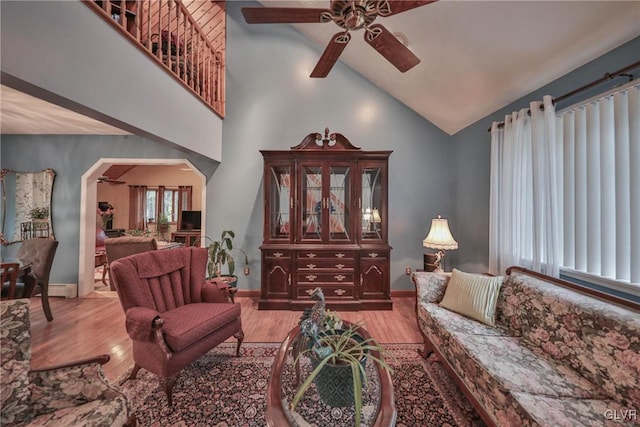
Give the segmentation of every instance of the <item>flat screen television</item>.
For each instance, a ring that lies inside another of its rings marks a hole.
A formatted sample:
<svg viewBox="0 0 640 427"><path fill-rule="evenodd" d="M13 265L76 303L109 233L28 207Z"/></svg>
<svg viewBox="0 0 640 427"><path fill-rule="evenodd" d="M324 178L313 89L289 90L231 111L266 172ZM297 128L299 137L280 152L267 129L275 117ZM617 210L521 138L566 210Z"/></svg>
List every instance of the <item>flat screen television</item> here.
<svg viewBox="0 0 640 427"><path fill-rule="evenodd" d="M197 211L193 210L189 211L183 209L181 219L180 230L184 231L187 230L201 230L201 211Z"/></svg>

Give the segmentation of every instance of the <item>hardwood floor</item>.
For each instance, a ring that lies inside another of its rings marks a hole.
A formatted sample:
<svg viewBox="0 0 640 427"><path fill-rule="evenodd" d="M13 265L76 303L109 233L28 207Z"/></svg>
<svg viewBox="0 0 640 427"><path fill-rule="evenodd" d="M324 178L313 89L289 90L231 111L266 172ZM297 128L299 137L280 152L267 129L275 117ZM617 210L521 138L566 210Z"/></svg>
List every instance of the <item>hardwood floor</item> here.
<svg viewBox="0 0 640 427"><path fill-rule="evenodd" d="M112 360L102 367L107 377L114 380L129 369L133 364L131 353L131 342L125 330L125 316L117 298L79 298L73 299L49 298L54 318L53 322L47 322L42 310L40 299L33 297L30 304L32 343L32 367L36 368L58 364L101 354L109 354ZM381 343L422 343L415 317L415 298L411 297L393 298L394 310L388 311L338 312L343 319L353 322L362 320L372 336ZM246 342L279 342L283 340L290 329L298 323L301 311L257 310L257 298L237 297L236 301L242 305L242 319Z"/></svg>

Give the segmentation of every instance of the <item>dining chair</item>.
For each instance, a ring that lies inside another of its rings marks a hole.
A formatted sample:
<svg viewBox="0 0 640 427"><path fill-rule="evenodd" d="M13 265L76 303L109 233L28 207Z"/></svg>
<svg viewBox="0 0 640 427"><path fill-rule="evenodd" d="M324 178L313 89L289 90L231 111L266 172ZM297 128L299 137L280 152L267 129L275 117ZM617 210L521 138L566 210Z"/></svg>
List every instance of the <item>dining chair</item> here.
<svg viewBox="0 0 640 427"><path fill-rule="evenodd" d="M48 299L49 281L50 273L59 241L47 238L34 238L32 239L24 240L18 250L17 257L21 264L29 267L29 272L22 280L16 283L16 297L28 298L39 292L41 296L43 311L48 321L52 321L53 318Z"/></svg>
<svg viewBox="0 0 640 427"><path fill-rule="evenodd" d="M2 300L9 299L15 299L16 291L16 283L20 267L20 263L7 263L3 262L1 265L1 275L2 291L1 298Z"/></svg>

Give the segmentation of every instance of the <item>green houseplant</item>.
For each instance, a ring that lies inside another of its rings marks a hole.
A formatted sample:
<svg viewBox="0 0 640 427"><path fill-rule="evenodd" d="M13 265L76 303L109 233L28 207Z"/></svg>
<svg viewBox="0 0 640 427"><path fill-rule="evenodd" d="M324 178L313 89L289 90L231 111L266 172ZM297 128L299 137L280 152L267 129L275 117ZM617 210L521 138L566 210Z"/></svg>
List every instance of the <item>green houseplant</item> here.
<svg viewBox="0 0 640 427"><path fill-rule="evenodd" d="M49 208L47 207L33 207L29 212L29 217L32 221L37 220L45 220L49 218Z"/></svg>
<svg viewBox="0 0 640 427"><path fill-rule="evenodd" d="M335 329L331 327L318 333L317 338L312 339L310 347L298 355L297 358L305 356L311 360L312 370L308 376L298 389L291 403L292 411L296 407L311 384L315 382L318 393L323 401L331 406L348 406L354 403L355 415L355 425L359 426L361 422L361 414L363 395L363 386L367 386L367 378L365 374L366 359L371 359L390 373L391 369L382 357L376 357L370 352L375 351L382 355L383 349L371 338L364 339L358 332L363 323L359 323L351 324L345 329ZM345 386L334 387L338 381ZM336 389L344 390L344 393L336 393Z"/></svg>
<svg viewBox="0 0 640 427"><path fill-rule="evenodd" d="M209 254L208 258L207 273L207 279L210 280L215 276L220 277L222 274L222 266L226 264L227 266L229 276L234 276L235 268L235 260L231 253L234 249L233 244L233 240L235 237L235 233L231 230L223 230L219 241L214 241L208 237L204 238L210 242L207 248ZM239 248L235 248L243 254L244 260L244 265L248 266L248 257L245 251Z"/></svg>
<svg viewBox="0 0 640 427"><path fill-rule="evenodd" d="M169 230L170 226L170 222L169 218L166 214L162 213L159 217L157 223L157 234L158 236L163 238L164 239L166 234Z"/></svg>

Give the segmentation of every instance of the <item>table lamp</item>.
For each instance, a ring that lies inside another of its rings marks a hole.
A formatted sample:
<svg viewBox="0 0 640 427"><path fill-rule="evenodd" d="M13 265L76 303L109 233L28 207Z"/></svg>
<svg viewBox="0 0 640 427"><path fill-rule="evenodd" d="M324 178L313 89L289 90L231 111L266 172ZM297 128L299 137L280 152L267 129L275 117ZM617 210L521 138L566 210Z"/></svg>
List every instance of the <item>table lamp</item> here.
<svg viewBox="0 0 640 427"><path fill-rule="evenodd" d="M445 250L454 250L458 248L458 242L453 237L449 228L448 221L449 220L441 218L439 214L437 219L432 219L431 227L428 234L423 241L423 246L426 248L437 249L438 251L432 256L435 257L434 262L431 264L435 267L434 271L438 272L442 272L443 270L440 265L445 255Z"/></svg>
<svg viewBox="0 0 640 427"><path fill-rule="evenodd" d="M381 218L380 214L378 209L374 207L372 211L371 219L371 223L373 227L373 230L376 234L379 239L380 237L380 225L382 221Z"/></svg>

